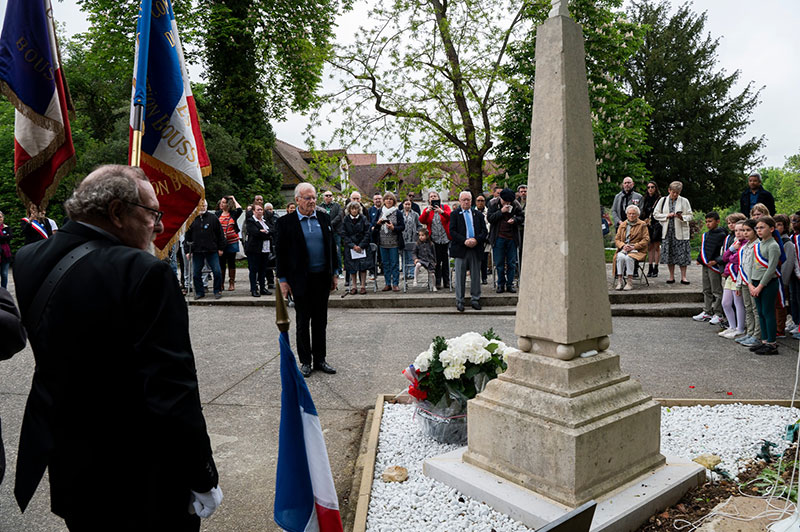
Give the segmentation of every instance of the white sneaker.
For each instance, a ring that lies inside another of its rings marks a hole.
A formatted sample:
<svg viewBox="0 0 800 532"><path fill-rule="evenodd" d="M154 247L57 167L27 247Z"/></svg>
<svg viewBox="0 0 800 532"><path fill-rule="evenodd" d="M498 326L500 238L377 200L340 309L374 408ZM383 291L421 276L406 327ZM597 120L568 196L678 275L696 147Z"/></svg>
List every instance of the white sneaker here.
<svg viewBox="0 0 800 532"><path fill-rule="evenodd" d="M720 324L722 320L719 316L715 315L710 319L709 323L713 325L718 325Z"/></svg>
<svg viewBox="0 0 800 532"><path fill-rule="evenodd" d="M726 337L725 335L731 332L737 330L734 328L728 328L724 330L723 330L718 333L718 335L722 337Z"/></svg>
<svg viewBox="0 0 800 532"><path fill-rule="evenodd" d="M740 334L735 328L727 330L729 331L722 335L724 338L729 339L733 339Z"/></svg>
<svg viewBox="0 0 800 532"><path fill-rule="evenodd" d="M617 278L614 285L614 289L617 290L622 290L623 287L622 280L621 278Z"/></svg>
<svg viewBox="0 0 800 532"><path fill-rule="evenodd" d="M712 318L712 316L703 312L701 312L701 313L692 317L693 320L701 322L708 321Z"/></svg>
<svg viewBox="0 0 800 532"><path fill-rule="evenodd" d="M625 284L623 288L624 291L628 291L633 290L633 285L631 281L629 279Z"/></svg>
<svg viewBox="0 0 800 532"><path fill-rule="evenodd" d="M796 325L793 327L787 328L787 333L790 334L794 334L800 332L800 327Z"/></svg>

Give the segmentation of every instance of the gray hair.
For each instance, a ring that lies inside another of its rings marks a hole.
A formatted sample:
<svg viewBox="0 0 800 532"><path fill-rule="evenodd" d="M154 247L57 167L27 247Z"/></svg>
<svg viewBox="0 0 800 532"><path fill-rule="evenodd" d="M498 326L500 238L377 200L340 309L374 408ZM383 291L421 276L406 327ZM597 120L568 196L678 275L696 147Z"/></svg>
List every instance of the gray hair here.
<svg viewBox="0 0 800 532"><path fill-rule="evenodd" d="M64 204L68 217L74 220L80 220L90 218L108 218L110 204L115 200L120 200L127 204L141 202L138 181L144 181L149 182L141 168L121 165L104 165L91 172L76 188L71 196Z"/></svg>
<svg viewBox="0 0 800 532"><path fill-rule="evenodd" d="M669 190L673 190L679 193L682 191L683 186L682 182L678 181L674 181L670 183L668 188Z"/></svg>
<svg viewBox="0 0 800 532"><path fill-rule="evenodd" d="M625 209L626 215L629 210L635 210L638 216L639 215L641 214L641 211L638 206L634 205L630 205Z"/></svg>
<svg viewBox="0 0 800 532"><path fill-rule="evenodd" d="M274 208L272 204L270 203L264 203L263 207L266 211L267 208L272 209Z"/></svg>
<svg viewBox="0 0 800 532"><path fill-rule="evenodd" d="M461 192L460 193L458 198L460 202L460 200L465 194L468 195L469 195L470 200L472 197L471 191L465 190Z"/></svg>
<svg viewBox="0 0 800 532"><path fill-rule="evenodd" d="M355 201L351 201L347 204L345 212L349 214L351 210L351 208L356 207L357 207L359 214L361 214L362 206L359 202Z"/></svg>
<svg viewBox="0 0 800 532"><path fill-rule="evenodd" d="M316 190L314 186L307 182L302 182L297 185L294 190L294 199L301 198L302 190L306 189L310 189L312 191L316 194Z"/></svg>

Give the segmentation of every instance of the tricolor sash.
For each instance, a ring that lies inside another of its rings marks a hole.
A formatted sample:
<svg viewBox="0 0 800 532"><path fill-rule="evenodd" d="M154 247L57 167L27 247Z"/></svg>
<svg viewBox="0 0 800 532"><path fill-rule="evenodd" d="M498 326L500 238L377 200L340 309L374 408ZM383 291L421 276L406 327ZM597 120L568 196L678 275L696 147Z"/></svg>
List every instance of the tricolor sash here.
<svg viewBox="0 0 800 532"><path fill-rule="evenodd" d="M705 242L707 233L703 233L701 241L701 246L699 258L703 265L718 273L721 273L721 270L718 265L712 266L708 264L709 260L705 253ZM727 242L727 236L726 239Z"/></svg>
<svg viewBox="0 0 800 532"><path fill-rule="evenodd" d="M737 254L739 262L739 274L737 280L741 280L748 285L750 279L748 274L746 273L743 260L745 259L743 257L746 246L750 243L746 243L741 246Z"/></svg>
<svg viewBox="0 0 800 532"><path fill-rule="evenodd" d="M33 228L36 231L45 239L50 238L46 231L44 227L41 223L34 219L22 218L22 221L30 224Z"/></svg>
<svg viewBox="0 0 800 532"><path fill-rule="evenodd" d="M790 237L795 247L795 252L798 263L800 263L800 235L796 234L794 234Z"/></svg>
<svg viewBox="0 0 800 532"><path fill-rule="evenodd" d="M778 282L779 300L781 306L785 306L787 303L780 270L778 265L775 271ZM754 248L754 258L762 267L767 268L769 265L767 258L762 254L760 246L761 242L757 242Z"/></svg>

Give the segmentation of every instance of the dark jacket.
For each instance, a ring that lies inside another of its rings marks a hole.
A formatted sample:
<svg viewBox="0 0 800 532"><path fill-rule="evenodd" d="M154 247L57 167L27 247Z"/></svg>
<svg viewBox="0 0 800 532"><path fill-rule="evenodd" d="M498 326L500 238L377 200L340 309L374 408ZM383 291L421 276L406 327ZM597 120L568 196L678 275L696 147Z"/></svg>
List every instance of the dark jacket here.
<svg viewBox="0 0 800 532"><path fill-rule="evenodd" d="M369 223L364 215L359 215L355 222L348 214L343 221L342 240L342 245L344 249L344 266L347 271L364 271L372 267L374 255L370 250L371 231L370 233ZM365 259L355 260L352 259L351 250L357 245L368 254Z"/></svg>
<svg viewBox="0 0 800 532"><path fill-rule="evenodd" d="M287 281L295 297L300 298L304 297L307 287L307 280L309 273L309 257L305 241L305 237L297 213L291 213L279 218L277 225L276 250L276 272L278 277ZM333 274L338 268L338 261L334 247L333 230L330 223L330 218L326 213L317 211L316 216L321 227L322 231L325 254L325 273L332 278Z"/></svg>
<svg viewBox="0 0 800 532"><path fill-rule="evenodd" d="M393 232L397 236L398 242L397 249L403 250L405 246L405 242L403 233L405 229L405 224L402 209L398 208L395 212L390 215L390 219L394 227ZM372 232L372 241L380 246L380 231L382 230L383 224L378 225L377 222L380 218L381 209L379 209L371 222Z"/></svg>
<svg viewBox="0 0 800 532"><path fill-rule="evenodd" d="M135 530L154 530L186 513L190 490L205 492L218 484L218 478L200 402L195 363L190 340L187 307L170 266L143 251L124 246L77 222L68 222L53 238L21 249L16 256L19 266L14 272L20 309L37 365L23 420L17 466L15 493L20 507L25 509L47 466L49 475L52 511L63 518L101 522L114 515ZM36 327L29 322L32 302L44 280L59 260L76 247L94 239L102 245L76 265L56 287ZM137 493L137 509L123 514L119 510L120 493Z"/></svg>
<svg viewBox="0 0 800 532"><path fill-rule="evenodd" d="M245 230L247 237L245 248L245 252L249 257L249 255L262 252L264 241L269 240L271 241L270 250L274 245L273 234L269 231L269 227L267 223L267 233L262 232L263 227L258 222L254 216L246 217L245 226Z"/></svg>
<svg viewBox="0 0 800 532"><path fill-rule="evenodd" d="M27 337L26 332L20 320L19 312L14 303L10 293L4 288L0 288L0 339L0 360L6 360L25 347ZM6 463L2 438L2 434L0 431L0 483L2 483L6 467Z"/></svg>
<svg viewBox="0 0 800 532"><path fill-rule="evenodd" d="M207 253L222 250L226 247L226 240L220 223L216 215L212 212L206 211L195 218L187 231L185 235L185 246L189 245L187 252Z"/></svg>
<svg viewBox="0 0 800 532"><path fill-rule="evenodd" d="M705 232L705 240L703 248L705 256L709 262L713 260L717 262L717 267L722 271L724 268L724 263L723 255L725 250L722 248L727 232L722 227L718 227L713 230ZM700 257L698 255L698 263L702 264Z"/></svg>
<svg viewBox="0 0 800 532"><path fill-rule="evenodd" d="M462 209L458 207L451 213L449 225L451 240L449 247L450 256L456 258L464 258L470 248L466 247L464 243L467 237L467 233L465 221L465 217L462 213ZM477 245L473 249L483 254L483 245L487 238L486 224L482 214L474 208L472 208L473 228L475 237L477 240Z"/></svg>
<svg viewBox="0 0 800 532"><path fill-rule="evenodd" d="M339 235L342 231L343 217L344 213L342 207L334 201L330 205L326 205L324 202L316 207L320 209L328 214L331 219L331 225L334 231Z"/></svg>
<svg viewBox="0 0 800 532"><path fill-rule="evenodd" d="M757 203L761 203L765 205L769 211L770 215L775 215L775 203L773 195L762 187L760 187L757 192ZM750 202L750 197L751 191L748 187L742 194L740 200L740 212L749 218L751 209Z"/></svg>
<svg viewBox="0 0 800 532"><path fill-rule="evenodd" d="M493 246L498 236L501 222L505 218L506 219L513 218L515 223L511 224L516 230L512 231L512 239L518 246L520 241L519 230L524 222L525 217L525 213L518 201L514 200L512 204L512 213L504 213L501 211L502 205L499 200L495 202L491 202L487 208L487 217L490 224L490 233L488 239Z"/></svg>
<svg viewBox="0 0 800 532"><path fill-rule="evenodd" d="M13 231L10 225L4 223L0 232L0 264L12 261L12 256L5 257L3 250L7 249L10 254L11 251L10 246L13 235Z"/></svg>

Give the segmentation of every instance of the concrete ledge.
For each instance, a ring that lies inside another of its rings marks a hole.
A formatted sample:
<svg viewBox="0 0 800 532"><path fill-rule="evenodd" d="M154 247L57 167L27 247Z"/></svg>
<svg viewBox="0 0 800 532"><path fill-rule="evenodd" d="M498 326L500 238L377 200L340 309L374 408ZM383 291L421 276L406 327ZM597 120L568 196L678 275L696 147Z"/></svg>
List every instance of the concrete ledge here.
<svg viewBox="0 0 800 532"><path fill-rule="evenodd" d="M653 514L674 504L690 489L697 486L705 480L705 469L697 464L674 457L667 457L667 464L641 476L598 500L591 530L597 532L626 531L635 530ZM462 461L465 447L424 461L423 474L446 484L512 518L534 528L538 528L569 512L570 508Z"/></svg>

